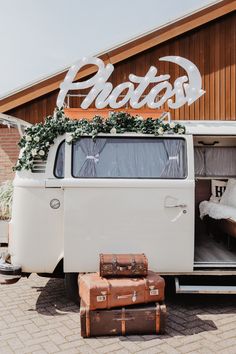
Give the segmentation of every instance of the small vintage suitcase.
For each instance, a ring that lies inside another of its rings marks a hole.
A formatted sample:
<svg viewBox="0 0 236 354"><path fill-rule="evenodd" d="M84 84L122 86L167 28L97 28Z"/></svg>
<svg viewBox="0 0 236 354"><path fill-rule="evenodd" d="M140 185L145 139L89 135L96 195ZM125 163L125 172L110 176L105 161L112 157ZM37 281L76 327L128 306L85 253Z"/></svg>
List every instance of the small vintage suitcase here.
<svg viewBox="0 0 236 354"><path fill-rule="evenodd" d="M142 334L163 334L165 331L166 313L166 305L157 303L139 306L134 306L126 308L117 308L109 310L99 310L91 311L81 302L80 314L81 326L81 336L84 337L98 336L117 335Z"/></svg>
<svg viewBox="0 0 236 354"><path fill-rule="evenodd" d="M142 303L155 302L164 300L164 291L165 283L164 279L154 272L149 271L147 277L140 278L109 278L109 279L100 277L98 273L92 273L83 275L78 279L80 296L87 307L91 310L123 306L132 305Z"/></svg>
<svg viewBox="0 0 236 354"><path fill-rule="evenodd" d="M100 276L105 277L116 277L121 276L125 277L125 276L129 277L146 276L148 271L148 261L145 254L100 254Z"/></svg>

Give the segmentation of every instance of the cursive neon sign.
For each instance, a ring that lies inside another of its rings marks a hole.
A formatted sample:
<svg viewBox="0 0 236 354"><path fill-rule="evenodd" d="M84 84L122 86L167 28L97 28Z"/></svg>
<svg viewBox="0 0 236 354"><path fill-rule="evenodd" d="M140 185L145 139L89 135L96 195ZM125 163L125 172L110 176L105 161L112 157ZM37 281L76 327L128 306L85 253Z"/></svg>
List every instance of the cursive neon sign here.
<svg viewBox="0 0 236 354"><path fill-rule="evenodd" d="M169 108L176 109L182 106L187 102L189 106L206 92L202 88L202 81L200 73L195 64L185 58L177 56L164 56L158 60L174 63L181 67L186 71L186 75L179 77L175 80L173 85L169 82L170 74L156 76L158 71L156 67L151 66L144 77L131 74L129 76L129 81L121 84L115 87L108 80L114 70L114 66L110 64L105 65L101 59L93 57L85 57L77 61L69 70L64 80L60 86L60 91L57 100L57 105L60 109L64 104L65 98L69 90L80 90L90 88L91 89L81 104L81 108L86 109L95 101L95 108L102 109L108 106L112 108L120 108L128 103L132 108L137 109L145 105L154 109L162 106L166 101ZM96 65L98 69L94 76L87 80L80 82L73 82L80 69L86 65ZM150 83L156 84L145 97L142 96ZM161 91L165 93L160 97Z"/></svg>

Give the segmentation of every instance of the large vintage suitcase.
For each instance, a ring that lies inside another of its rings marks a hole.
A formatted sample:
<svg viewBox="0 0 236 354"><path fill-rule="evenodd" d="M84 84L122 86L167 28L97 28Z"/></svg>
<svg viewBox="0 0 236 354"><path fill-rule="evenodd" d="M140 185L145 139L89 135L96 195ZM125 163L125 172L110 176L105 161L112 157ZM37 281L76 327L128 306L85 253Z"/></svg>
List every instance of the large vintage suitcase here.
<svg viewBox="0 0 236 354"><path fill-rule="evenodd" d="M154 272L149 271L147 277L139 278L106 278L100 277L98 273L93 273L82 275L79 279L79 290L80 296L83 301L90 310L100 309L131 305L142 303L155 302L164 300L164 291L165 283L164 279Z"/></svg>
<svg viewBox="0 0 236 354"><path fill-rule="evenodd" d="M165 330L166 317L167 313L165 304L161 304L157 303L139 306L133 306L125 308L118 308L107 310L99 310L91 311L81 302L80 314L81 324L81 336L84 337L99 336L118 335L141 334L163 334Z"/></svg>
<svg viewBox="0 0 236 354"><path fill-rule="evenodd" d="M129 277L146 276L148 272L148 261L145 254L100 254L100 276L105 277L114 277L123 276L123 277L127 276Z"/></svg>

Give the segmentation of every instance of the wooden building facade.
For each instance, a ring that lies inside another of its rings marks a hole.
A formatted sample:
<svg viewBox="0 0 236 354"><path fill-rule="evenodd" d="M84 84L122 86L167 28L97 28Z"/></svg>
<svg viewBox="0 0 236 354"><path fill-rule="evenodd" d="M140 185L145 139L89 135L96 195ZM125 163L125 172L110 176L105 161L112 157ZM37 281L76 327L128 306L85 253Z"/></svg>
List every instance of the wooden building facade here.
<svg viewBox="0 0 236 354"><path fill-rule="evenodd" d="M189 106L186 104L181 108L174 110L170 110L172 119L181 120L236 120L236 11L231 11L226 14L182 34L174 37L150 48L140 52L116 63L115 68L110 80L114 86L128 80L128 75L132 73L143 77L151 65L155 66L158 70L158 74L165 74L169 73L171 77L170 81L172 84L177 77L184 74L184 70L175 64L158 61L160 57L171 55L178 55L186 58L192 61L198 68L202 76L203 88L206 92L202 97ZM56 105L56 101L59 90L56 89L16 107L6 111L9 114L33 123L42 121L44 117L52 113ZM71 107L78 107L81 101L77 98L71 100ZM60 76L62 82L65 74ZM165 105L163 109L169 109Z"/></svg>

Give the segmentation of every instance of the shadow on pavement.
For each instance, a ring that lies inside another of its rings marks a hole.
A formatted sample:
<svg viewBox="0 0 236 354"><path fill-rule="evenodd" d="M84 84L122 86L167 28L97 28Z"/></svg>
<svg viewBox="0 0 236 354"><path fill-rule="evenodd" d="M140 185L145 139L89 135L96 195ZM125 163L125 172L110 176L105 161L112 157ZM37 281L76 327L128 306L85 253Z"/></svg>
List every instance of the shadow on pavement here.
<svg viewBox="0 0 236 354"><path fill-rule="evenodd" d="M79 312L79 306L67 299L64 284L64 279L57 279L51 278L44 287L32 287L37 290L40 294L37 300L36 307L36 311L41 314L49 316L54 316L63 315L67 314L71 312Z"/></svg>

